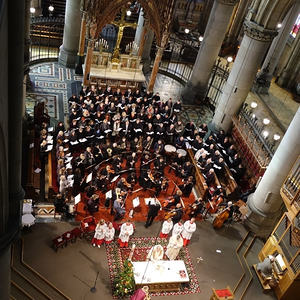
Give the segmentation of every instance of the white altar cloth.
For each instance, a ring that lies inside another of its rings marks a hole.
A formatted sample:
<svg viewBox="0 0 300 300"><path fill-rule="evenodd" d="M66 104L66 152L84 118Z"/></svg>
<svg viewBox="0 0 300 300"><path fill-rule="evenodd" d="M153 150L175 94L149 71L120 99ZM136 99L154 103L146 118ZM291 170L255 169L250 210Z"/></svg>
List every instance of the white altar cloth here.
<svg viewBox="0 0 300 300"><path fill-rule="evenodd" d="M189 282L189 277L183 260L172 260L170 261L162 261L154 262L150 261L136 262L132 262L134 270L134 278L136 284L144 284L167 283L184 283Z"/></svg>

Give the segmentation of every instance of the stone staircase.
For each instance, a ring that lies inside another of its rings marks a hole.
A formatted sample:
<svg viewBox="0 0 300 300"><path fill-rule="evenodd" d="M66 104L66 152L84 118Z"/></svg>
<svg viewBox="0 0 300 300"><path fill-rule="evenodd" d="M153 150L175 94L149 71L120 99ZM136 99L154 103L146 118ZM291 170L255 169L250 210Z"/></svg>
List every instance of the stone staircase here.
<svg viewBox="0 0 300 300"><path fill-rule="evenodd" d="M253 292L258 289L262 289L259 281L252 266L254 264L258 262L258 258L257 255L261 249L262 245L261 241L256 237L256 235L248 231L246 235L239 245L236 250L236 254L239 261L241 265L243 272L240 277L237 283L233 289L234 295L236 300L254 300ZM272 295L273 291L270 291L270 299L273 299Z"/></svg>
<svg viewBox="0 0 300 300"><path fill-rule="evenodd" d="M70 300L70 298L63 293L50 282L35 270L24 262L23 257L23 241L24 240L20 239L14 243L12 247L11 266L11 299L22 300L32 299L45 300Z"/></svg>

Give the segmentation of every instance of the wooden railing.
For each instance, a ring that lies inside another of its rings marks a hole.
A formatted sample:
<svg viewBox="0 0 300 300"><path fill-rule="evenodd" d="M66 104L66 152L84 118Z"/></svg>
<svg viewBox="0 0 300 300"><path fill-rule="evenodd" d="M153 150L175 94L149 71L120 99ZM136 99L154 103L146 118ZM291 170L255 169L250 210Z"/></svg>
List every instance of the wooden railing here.
<svg viewBox="0 0 300 300"><path fill-rule="evenodd" d="M281 188L281 195L288 209L293 211L293 215L297 215L300 210L300 156L299 156L287 177Z"/></svg>
<svg viewBox="0 0 300 300"><path fill-rule="evenodd" d="M197 166L197 163L195 159L194 158L194 154L192 150L190 149L187 150L191 161L194 166L195 170L195 175L196 183L195 188L198 194L204 199L206 196L208 192L208 187L206 182L202 174Z"/></svg>

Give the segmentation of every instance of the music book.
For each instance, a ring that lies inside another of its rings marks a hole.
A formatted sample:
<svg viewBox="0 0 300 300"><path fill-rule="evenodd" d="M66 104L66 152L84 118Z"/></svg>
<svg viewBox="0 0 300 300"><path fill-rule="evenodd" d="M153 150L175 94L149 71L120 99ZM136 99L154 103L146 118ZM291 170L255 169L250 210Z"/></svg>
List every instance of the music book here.
<svg viewBox="0 0 300 300"><path fill-rule="evenodd" d="M109 191L105 193L107 194L105 194L106 198L112 198L112 190Z"/></svg>
<svg viewBox="0 0 300 300"><path fill-rule="evenodd" d="M48 132L51 132L55 129L53 127L49 127L48 130Z"/></svg>
<svg viewBox="0 0 300 300"><path fill-rule="evenodd" d="M78 141L74 141L73 143L71 140L70 144L71 142L71 145L75 145L79 143Z"/></svg>
<svg viewBox="0 0 300 300"><path fill-rule="evenodd" d="M150 204L155 204L155 198L144 198L145 202L145 205L148 206Z"/></svg>
<svg viewBox="0 0 300 300"><path fill-rule="evenodd" d="M80 193L76 196L75 196L74 200L75 198L75 205L79 203L81 200L81 194Z"/></svg>
<svg viewBox="0 0 300 300"><path fill-rule="evenodd" d="M115 176L112 180L111 183L115 182L120 176L121 175L119 175Z"/></svg>
<svg viewBox="0 0 300 300"><path fill-rule="evenodd" d="M140 204L140 202L139 197L137 197L132 200L133 202L132 201L133 204L134 209L135 208L139 206Z"/></svg>
<svg viewBox="0 0 300 300"><path fill-rule="evenodd" d="M53 145L48 145L46 152L47 151L51 151L53 149Z"/></svg>
<svg viewBox="0 0 300 300"><path fill-rule="evenodd" d="M87 176L86 181L86 183L90 183L88 182L92 181L92 173L91 173Z"/></svg>

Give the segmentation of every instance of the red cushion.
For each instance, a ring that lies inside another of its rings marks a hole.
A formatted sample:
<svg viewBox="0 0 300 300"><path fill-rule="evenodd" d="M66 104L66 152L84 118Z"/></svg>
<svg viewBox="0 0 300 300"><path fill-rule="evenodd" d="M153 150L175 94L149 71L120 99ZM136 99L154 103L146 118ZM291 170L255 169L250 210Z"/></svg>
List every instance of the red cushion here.
<svg viewBox="0 0 300 300"><path fill-rule="evenodd" d="M69 231L66 232L62 235L65 240L70 240L72 237L72 233Z"/></svg>
<svg viewBox="0 0 300 300"><path fill-rule="evenodd" d="M79 237L80 236L82 232L80 228L77 227L75 228L70 232L74 235L72 236Z"/></svg>
<svg viewBox="0 0 300 300"><path fill-rule="evenodd" d="M223 289L219 290L215 290L216 293L218 297L227 297L232 296L232 293L227 289Z"/></svg>

